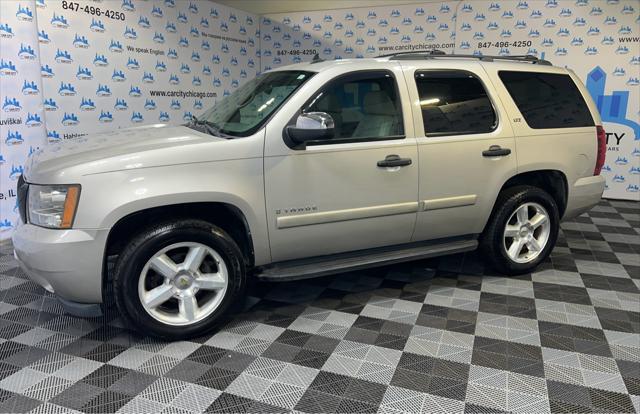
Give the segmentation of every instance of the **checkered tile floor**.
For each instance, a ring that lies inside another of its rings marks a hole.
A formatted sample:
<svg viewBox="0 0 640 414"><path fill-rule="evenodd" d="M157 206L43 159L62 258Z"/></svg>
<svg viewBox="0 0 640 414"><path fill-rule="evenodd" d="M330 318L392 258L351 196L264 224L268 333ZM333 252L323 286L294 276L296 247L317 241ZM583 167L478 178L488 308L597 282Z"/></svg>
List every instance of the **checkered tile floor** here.
<svg viewBox="0 0 640 414"><path fill-rule="evenodd" d="M75 412L189 413L194 412L436 412L482 412L505 411L530 412L632 412L640 410L640 203L604 201L589 213L563 225L560 240L551 258L532 275L504 277L486 271L475 253L357 272L322 279L282 284L259 284L247 301L246 309L215 334L192 341L163 343L124 330L114 309L103 318L90 320L66 316L54 298L24 276L13 260L9 243L1 246L0 271L0 412L62 413Z"/></svg>

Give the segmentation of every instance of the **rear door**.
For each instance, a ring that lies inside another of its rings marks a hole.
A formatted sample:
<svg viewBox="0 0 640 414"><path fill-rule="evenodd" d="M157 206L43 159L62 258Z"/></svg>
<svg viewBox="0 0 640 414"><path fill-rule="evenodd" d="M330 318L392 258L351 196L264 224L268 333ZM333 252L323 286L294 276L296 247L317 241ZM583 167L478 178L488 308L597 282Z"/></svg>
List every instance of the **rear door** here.
<svg viewBox="0 0 640 414"><path fill-rule="evenodd" d="M492 83L479 62L438 61L417 62L404 65L413 111L420 163L419 200L420 205L413 240L418 241L481 233L489 216L502 184L516 173L517 165L512 128L500 101L493 92Z"/></svg>
<svg viewBox="0 0 640 414"><path fill-rule="evenodd" d="M493 67L487 67L487 71L496 86L496 90L504 97L503 101L508 114L513 123L518 155L519 173L534 170L556 170L565 173L570 190L577 179L592 176L597 154L596 125L593 114L598 111L590 109L582 94L587 94L585 87L564 69L550 66L527 65L512 63Z"/></svg>

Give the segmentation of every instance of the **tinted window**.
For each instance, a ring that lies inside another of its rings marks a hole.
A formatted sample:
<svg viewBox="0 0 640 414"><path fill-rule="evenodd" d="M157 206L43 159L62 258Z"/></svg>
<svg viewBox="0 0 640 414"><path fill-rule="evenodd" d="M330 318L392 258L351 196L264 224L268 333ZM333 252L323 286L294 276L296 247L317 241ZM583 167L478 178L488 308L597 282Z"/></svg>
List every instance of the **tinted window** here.
<svg viewBox="0 0 640 414"><path fill-rule="evenodd" d="M425 132L427 136L454 135L485 133L494 130L496 125L496 115L482 83L470 73L462 71L425 71L415 73L415 79L419 95Z"/></svg>
<svg viewBox="0 0 640 414"><path fill-rule="evenodd" d="M501 71L499 75L528 125L533 129L550 128L563 128L593 126L594 122L587 106L579 90L569 75L544 73Z"/></svg>
<svg viewBox="0 0 640 414"><path fill-rule="evenodd" d="M379 72L358 73L339 78L331 83L317 94L304 109L304 112L325 112L333 118L335 126L335 132L334 139L355 139L396 137L404 135L401 107L394 78L388 72Z"/></svg>

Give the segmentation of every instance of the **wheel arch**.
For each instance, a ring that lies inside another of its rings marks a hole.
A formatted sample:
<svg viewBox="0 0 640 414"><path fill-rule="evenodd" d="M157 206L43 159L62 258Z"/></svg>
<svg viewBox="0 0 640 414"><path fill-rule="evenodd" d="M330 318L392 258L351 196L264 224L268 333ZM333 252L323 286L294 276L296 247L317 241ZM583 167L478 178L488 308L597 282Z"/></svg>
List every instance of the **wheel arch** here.
<svg viewBox="0 0 640 414"><path fill-rule="evenodd" d="M562 218L566 210L568 199L568 181L566 176L561 170L547 169L541 170L533 170L519 173L509 178L503 185L499 191L498 194L511 187L522 185L528 185L539 188L550 194L558 206L559 214L560 218ZM496 206L495 203L492 212L495 211Z"/></svg>
<svg viewBox="0 0 640 414"><path fill-rule="evenodd" d="M186 218L201 219L216 225L224 230L238 243L249 266L253 266L254 256L253 240L250 227L246 217L240 208L226 202L188 202L145 208L130 213L120 218L110 229L106 246L106 256L114 255L118 253L129 238L140 229L160 220Z"/></svg>

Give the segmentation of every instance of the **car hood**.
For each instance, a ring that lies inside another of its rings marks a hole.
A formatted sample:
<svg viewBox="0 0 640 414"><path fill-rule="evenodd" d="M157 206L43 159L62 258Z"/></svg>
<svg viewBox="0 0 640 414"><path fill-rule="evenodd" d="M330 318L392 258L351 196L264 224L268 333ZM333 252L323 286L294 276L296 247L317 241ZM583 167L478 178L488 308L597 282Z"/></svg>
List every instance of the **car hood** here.
<svg viewBox="0 0 640 414"><path fill-rule="evenodd" d="M72 139L38 150L30 157L25 169L25 177L31 182L49 183L53 184L66 182L78 176L123 170L238 158L245 154L235 154L233 142L238 140L230 140L209 135L181 126L152 125L89 135Z"/></svg>

